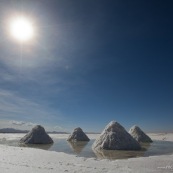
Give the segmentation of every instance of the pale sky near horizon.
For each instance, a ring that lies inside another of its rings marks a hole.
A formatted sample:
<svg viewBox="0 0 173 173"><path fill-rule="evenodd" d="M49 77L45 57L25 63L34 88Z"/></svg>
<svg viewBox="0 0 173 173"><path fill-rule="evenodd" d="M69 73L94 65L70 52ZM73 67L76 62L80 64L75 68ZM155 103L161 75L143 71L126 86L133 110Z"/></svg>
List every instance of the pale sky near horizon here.
<svg viewBox="0 0 173 173"><path fill-rule="evenodd" d="M0 0L0 94L0 128L9 127L13 127L19 129L29 129L36 124L42 124L47 130L66 131L70 131L79 126L85 131L92 131L99 132L112 120L116 120L127 129L135 124L141 127L144 131L161 132L173 131L173 48L173 2L170 0L107 0ZM34 28L34 37L28 42L22 44L10 36L8 23L10 18L18 15L22 15L30 18Z"/></svg>

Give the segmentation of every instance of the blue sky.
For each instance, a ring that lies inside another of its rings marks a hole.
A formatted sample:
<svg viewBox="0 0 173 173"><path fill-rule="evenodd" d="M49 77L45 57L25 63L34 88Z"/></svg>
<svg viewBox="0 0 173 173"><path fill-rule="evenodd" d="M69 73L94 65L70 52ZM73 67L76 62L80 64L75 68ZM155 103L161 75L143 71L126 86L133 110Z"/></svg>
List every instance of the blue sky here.
<svg viewBox="0 0 173 173"><path fill-rule="evenodd" d="M136 124L146 131L173 131L172 125L173 119L173 51L172 47L173 41L173 10L173 1L149 0L142 1L114 0L105 1L101 0L27 0L0 0L0 6L0 102L0 128L7 127L14 127L20 129L29 129L36 124L42 124L47 130L55 130L70 131L74 128L80 126L85 131L95 131L100 132L110 120L115 120L122 124L125 128L129 129L132 125ZM8 20L12 15L23 15L32 19L35 29L35 37L29 42L22 45L18 42L10 37L8 30Z"/></svg>

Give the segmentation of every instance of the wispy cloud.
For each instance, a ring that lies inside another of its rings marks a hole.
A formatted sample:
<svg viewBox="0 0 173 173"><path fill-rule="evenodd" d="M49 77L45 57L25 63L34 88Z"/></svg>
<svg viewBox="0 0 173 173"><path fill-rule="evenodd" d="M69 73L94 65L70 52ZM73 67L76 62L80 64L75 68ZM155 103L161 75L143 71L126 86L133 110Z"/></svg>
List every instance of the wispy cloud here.
<svg viewBox="0 0 173 173"><path fill-rule="evenodd" d="M30 127L31 126L32 127L38 124L30 122L18 121L12 120L14 121L9 121L10 124L18 126L26 126Z"/></svg>
<svg viewBox="0 0 173 173"><path fill-rule="evenodd" d="M61 130L65 130L63 127L59 126L55 126L54 129L55 129L58 130L56 129Z"/></svg>
<svg viewBox="0 0 173 173"><path fill-rule="evenodd" d="M25 122L21 121L13 121L15 120L8 122L14 125L21 126L25 124Z"/></svg>
<svg viewBox="0 0 173 173"><path fill-rule="evenodd" d="M9 120L13 119L14 121L10 122L14 125L25 125L30 126L34 125L31 123L27 123L27 122L31 122L33 121L37 123L43 122L47 122L52 121L59 118L61 119L61 117L56 111L56 115L48 106L44 105L43 105L32 100L27 99L22 97L16 93L14 92L0 89L0 118L3 119L9 119Z"/></svg>

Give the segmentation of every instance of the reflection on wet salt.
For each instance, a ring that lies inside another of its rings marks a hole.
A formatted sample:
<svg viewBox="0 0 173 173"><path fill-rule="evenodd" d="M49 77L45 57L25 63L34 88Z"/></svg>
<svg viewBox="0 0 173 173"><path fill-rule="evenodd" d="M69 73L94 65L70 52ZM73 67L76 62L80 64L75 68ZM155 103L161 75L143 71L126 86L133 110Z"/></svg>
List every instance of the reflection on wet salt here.
<svg viewBox="0 0 173 173"><path fill-rule="evenodd" d="M74 152L75 153L80 154L85 147L85 146L89 143L85 141L79 142L75 142L67 141L70 147Z"/></svg>
<svg viewBox="0 0 173 173"><path fill-rule="evenodd" d="M94 150L93 148L93 151L97 157L97 158L102 159L116 160L117 159L125 159L135 157L140 157L144 156L146 151L147 151L150 146L150 144L142 144L142 149L140 151L136 151L122 150Z"/></svg>
<svg viewBox="0 0 173 173"><path fill-rule="evenodd" d="M62 136L59 139L58 135L53 139L54 143L50 145L23 145L19 144L19 142L20 138L18 137L12 139L9 135L7 138L4 137L0 139L0 144L12 146L25 147L29 147L36 148L53 151L59 152L63 152L68 154L72 154L81 157L91 158L104 159L114 160L119 159L124 159L136 157L144 157L158 155L172 154L173 152L173 142L163 141L154 141L153 143L147 144L142 144L142 150L138 151L134 151L116 150L102 150L100 151L92 150L92 145L95 141L96 140L92 139L88 142L68 142L65 137L63 139Z"/></svg>

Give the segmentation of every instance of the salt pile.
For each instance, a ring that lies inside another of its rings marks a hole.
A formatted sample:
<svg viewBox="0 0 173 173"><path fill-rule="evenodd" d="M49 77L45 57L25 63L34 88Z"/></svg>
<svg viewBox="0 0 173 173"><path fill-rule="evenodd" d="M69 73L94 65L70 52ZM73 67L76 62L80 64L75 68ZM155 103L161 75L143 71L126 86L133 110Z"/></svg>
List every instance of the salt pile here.
<svg viewBox="0 0 173 173"><path fill-rule="evenodd" d="M151 143L152 142L151 138L147 135L137 126L133 126L129 131L129 132L134 139L135 139L139 142L147 143Z"/></svg>
<svg viewBox="0 0 173 173"><path fill-rule="evenodd" d="M88 137L79 126L77 129L76 127L70 136L69 136L67 140L70 141L74 142L79 141L89 141L90 139Z"/></svg>
<svg viewBox="0 0 173 173"><path fill-rule="evenodd" d="M29 144L49 144L53 143L53 141L49 135L45 132L45 130L42 126L38 125L36 126L28 133L22 138L21 137L20 143Z"/></svg>
<svg viewBox="0 0 173 173"><path fill-rule="evenodd" d="M95 150L104 150L102 149L109 150L139 150L141 149L140 145L119 123L114 121L111 121L106 127L101 134L98 139L97 138L93 144L92 148Z"/></svg>

